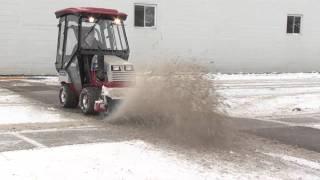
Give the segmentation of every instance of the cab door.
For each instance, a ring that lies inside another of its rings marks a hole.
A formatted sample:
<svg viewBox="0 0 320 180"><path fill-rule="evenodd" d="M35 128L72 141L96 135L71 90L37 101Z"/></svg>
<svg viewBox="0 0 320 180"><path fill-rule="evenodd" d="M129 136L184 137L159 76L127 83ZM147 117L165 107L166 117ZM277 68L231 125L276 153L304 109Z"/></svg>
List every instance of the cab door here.
<svg viewBox="0 0 320 180"><path fill-rule="evenodd" d="M68 15L67 18L67 23L65 31L65 39L63 53L63 58L62 65L63 69L67 72L74 87L79 94L82 88L82 84L79 66L78 56L77 51L78 51L79 37L78 38L79 30L79 17L72 15Z"/></svg>
<svg viewBox="0 0 320 180"><path fill-rule="evenodd" d="M63 54L64 44L65 29L66 25L66 17L61 17L58 26L59 30L58 37L57 51L56 56L56 60L55 64L57 71L60 71L62 68L63 60L64 52Z"/></svg>

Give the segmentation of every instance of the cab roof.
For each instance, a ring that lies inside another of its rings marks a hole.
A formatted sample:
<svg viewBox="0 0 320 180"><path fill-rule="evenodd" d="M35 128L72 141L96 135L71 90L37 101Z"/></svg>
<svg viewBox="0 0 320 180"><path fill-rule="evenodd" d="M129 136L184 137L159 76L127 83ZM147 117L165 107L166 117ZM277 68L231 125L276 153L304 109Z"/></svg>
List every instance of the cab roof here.
<svg viewBox="0 0 320 180"><path fill-rule="evenodd" d="M120 18L124 20L126 20L127 16L127 14L119 12L118 10L112 9L99 8L91 7L78 7L74 8L68 8L60 10L55 12L56 18L59 18L68 15L87 16L98 16L116 18Z"/></svg>

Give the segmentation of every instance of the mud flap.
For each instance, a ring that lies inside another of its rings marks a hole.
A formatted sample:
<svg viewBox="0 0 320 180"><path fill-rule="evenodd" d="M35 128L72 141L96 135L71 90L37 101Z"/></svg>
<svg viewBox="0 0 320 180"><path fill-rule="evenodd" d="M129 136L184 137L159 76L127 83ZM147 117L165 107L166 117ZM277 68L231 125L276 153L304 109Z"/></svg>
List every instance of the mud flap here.
<svg viewBox="0 0 320 180"><path fill-rule="evenodd" d="M105 104L103 100L97 100L96 102L95 100L94 111L99 112L105 112L107 109Z"/></svg>

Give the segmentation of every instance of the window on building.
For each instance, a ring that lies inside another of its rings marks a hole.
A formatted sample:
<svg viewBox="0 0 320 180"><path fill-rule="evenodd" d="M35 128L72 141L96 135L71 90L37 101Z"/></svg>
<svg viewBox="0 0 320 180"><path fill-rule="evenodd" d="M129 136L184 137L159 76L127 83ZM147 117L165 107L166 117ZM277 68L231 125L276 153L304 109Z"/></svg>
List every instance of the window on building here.
<svg viewBox="0 0 320 180"><path fill-rule="evenodd" d="M134 9L135 15L135 26L138 27L155 27L156 25L156 6L154 5L143 5L139 4L139 5L136 4Z"/></svg>
<svg viewBox="0 0 320 180"><path fill-rule="evenodd" d="M300 34L301 32L301 24L302 16L300 15L288 15L287 20L287 33L290 34Z"/></svg>

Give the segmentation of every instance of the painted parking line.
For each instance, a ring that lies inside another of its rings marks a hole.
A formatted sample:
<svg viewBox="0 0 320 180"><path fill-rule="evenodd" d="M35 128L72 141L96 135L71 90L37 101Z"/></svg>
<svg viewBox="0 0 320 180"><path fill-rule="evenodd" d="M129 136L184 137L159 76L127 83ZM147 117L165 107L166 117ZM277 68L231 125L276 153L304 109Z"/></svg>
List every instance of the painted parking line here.
<svg viewBox="0 0 320 180"><path fill-rule="evenodd" d="M9 131L0 133L0 152L12 151L28 149L39 149L52 147L51 146L50 140L53 139L58 142L57 146L62 145L69 141L68 145L74 143L76 144L89 141L86 138L92 139L94 136L95 132L98 132L97 137L100 138L99 132L103 131L103 128L99 128L95 126L79 126L81 127L67 128L57 128L43 129L33 130ZM69 134L64 138L58 137L62 134ZM52 136L48 139L44 136L52 134ZM71 137L70 142L67 137ZM73 136L74 133L76 137Z"/></svg>
<svg viewBox="0 0 320 180"><path fill-rule="evenodd" d="M24 76L0 76L0 80L19 80L26 79L26 77Z"/></svg>
<svg viewBox="0 0 320 180"><path fill-rule="evenodd" d="M48 147L34 140L23 135L19 133L9 133L12 135L31 144L38 148L46 148Z"/></svg>
<svg viewBox="0 0 320 180"><path fill-rule="evenodd" d="M1 132L0 130L0 135L3 135L15 133L22 134L33 133L50 132L68 131L85 131L83 130L89 131L93 131L101 129L103 129L103 128L92 125L93 126L83 126L68 128L54 128L46 129L30 130L23 130L11 132L5 131Z"/></svg>

